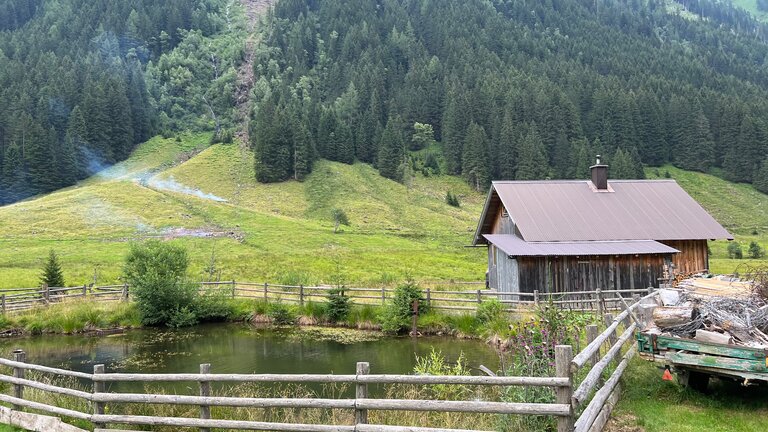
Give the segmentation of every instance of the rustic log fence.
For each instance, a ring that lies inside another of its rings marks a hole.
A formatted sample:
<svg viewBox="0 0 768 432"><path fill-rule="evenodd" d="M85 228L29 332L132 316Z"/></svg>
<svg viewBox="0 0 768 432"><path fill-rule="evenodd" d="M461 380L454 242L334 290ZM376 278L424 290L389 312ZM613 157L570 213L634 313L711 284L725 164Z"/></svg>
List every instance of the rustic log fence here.
<svg viewBox="0 0 768 432"><path fill-rule="evenodd" d="M431 283L424 291L426 303L435 310L475 311L478 304L493 298L498 299L509 313L550 303L564 309L598 312L601 316L608 311L625 309L625 300L639 294L647 294L651 289L602 290L550 293L540 293L536 291L529 293L507 293L489 289L445 289ZM126 301L130 299L130 288L127 284L102 286L86 286L62 288L24 288L0 290L0 309L1 313L24 311L32 308L75 299L85 298L99 302ZM233 298L247 298L268 301L277 300L302 304L311 301L323 301L335 287L292 285L234 281L204 282L199 283L201 291L218 293ZM385 304L394 294L395 290L391 288L344 287L343 292L357 304ZM462 286L473 287L482 284L477 282L448 282L447 286Z"/></svg>
<svg viewBox="0 0 768 432"><path fill-rule="evenodd" d="M108 373L102 365L95 365L92 374L66 370L27 363L25 353L18 350L13 353L13 360L0 358L0 382L10 385L10 394L0 394L0 402L13 407L0 407L0 419L25 419L26 424L12 423L27 428L30 422L45 425L45 431L71 432L78 429L45 416L35 420L35 414L21 411L28 410L61 417L91 422L99 432L110 425L188 427L206 431L214 429L277 430L281 431L418 432L455 431L459 430L429 428L418 425L406 426L368 424L370 411L420 411L552 416L557 418L557 432L598 432L602 430L620 396L620 380L636 350L633 340L634 332L642 325L643 311L640 305L657 301L657 292L652 292L641 298L637 295L615 318L609 313L605 314L604 330L598 333L596 326L587 330L587 346L574 357L571 346L555 346L555 377L484 376L374 375L368 363L358 362L355 375L313 374L213 374L210 364L200 364L200 373L154 374ZM549 387L555 390L555 403L534 403L473 400L426 400L369 398L369 384L454 385L507 387L512 386ZM340 383L352 386L355 398L259 398L214 396L211 383ZM348 410L353 413L354 423L330 425L282 423L211 418L211 407L272 408ZM198 395L181 395L111 392L109 383L159 383L197 383ZM120 404L175 405L199 406L199 418L126 415L118 414ZM72 397L88 403L91 407L89 413L30 400L24 397L25 388ZM42 376L76 379L92 388L90 392L55 385L55 380L44 381ZM35 376L28 375L26 371L35 371Z"/></svg>

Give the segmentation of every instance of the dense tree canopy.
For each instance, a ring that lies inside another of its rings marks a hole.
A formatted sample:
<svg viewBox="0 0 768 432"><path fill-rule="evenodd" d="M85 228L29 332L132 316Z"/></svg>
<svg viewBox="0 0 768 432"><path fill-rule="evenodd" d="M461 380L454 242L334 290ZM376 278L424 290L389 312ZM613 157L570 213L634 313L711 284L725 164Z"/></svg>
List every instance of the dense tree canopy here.
<svg viewBox="0 0 768 432"><path fill-rule="evenodd" d="M621 177L642 177L640 162L651 166L670 162L682 168L703 171L719 168L731 180L750 182L759 177L768 148L768 49L765 25L726 2L703 0L680 1L675 9L669 1L579 0L481 0L455 1L433 0L279 0L257 53L253 146L256 150L257 176L264 181L278 181L293 177L297 166L306 173L315 156L349 163L356 160L375 164L384 176L396 179L406 158L416 124L431 125L440 146L445 172L462 176L481 189L492 179L565 178L584 177L596 154L602 154ZM306 128L300 137L274 135L284 118L298 119Z"/></svg>
<svg viewBox="0 0 768 432"><path fill-rule="evenodd" d="M218 0L168 0L160 2L148 0L5 0L0 5L0 205L71 184L106 165L126 158L136 144L147 139L159 126L153 100L144 81L147 64L162 72L162 66L151 66L162 62L174 47L187 41L189 34L201 35L213 33L220 27L222 19L217 16Z"/></svg>

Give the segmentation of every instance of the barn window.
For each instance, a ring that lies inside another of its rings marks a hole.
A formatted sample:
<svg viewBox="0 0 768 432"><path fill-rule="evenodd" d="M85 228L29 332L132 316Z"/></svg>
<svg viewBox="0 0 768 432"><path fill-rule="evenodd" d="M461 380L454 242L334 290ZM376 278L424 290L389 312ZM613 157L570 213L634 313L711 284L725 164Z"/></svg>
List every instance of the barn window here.
<svg viewBox="0 0 768 432"><path fill-rule="evenodd" d="M508 218L509 216L509 215L506 209L504 209L506 208L502 209L502 218Z"/></svg>

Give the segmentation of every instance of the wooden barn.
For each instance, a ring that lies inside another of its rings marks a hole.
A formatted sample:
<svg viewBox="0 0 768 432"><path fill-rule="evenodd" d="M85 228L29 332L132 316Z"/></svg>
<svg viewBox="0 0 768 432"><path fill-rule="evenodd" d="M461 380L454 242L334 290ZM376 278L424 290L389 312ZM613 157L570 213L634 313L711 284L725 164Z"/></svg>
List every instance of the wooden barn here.
<svg viewBox="0 0 768 432"><path fill-rule="evenodd" d="M707 240L734 238L673 180L608 180L608 166L599 164L591 167L591 180L535 181L493 181L473 242L475 246L488 245L488 286L503 292L557 292L644 288L657 285L667 269L686 273L708 270L709 263Z"/></svg>

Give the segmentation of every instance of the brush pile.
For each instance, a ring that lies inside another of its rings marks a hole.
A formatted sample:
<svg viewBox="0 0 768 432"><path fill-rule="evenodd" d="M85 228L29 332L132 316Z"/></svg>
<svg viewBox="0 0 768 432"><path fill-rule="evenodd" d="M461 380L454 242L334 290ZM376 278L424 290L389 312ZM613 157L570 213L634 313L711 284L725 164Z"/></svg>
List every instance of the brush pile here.
<svg viewBox="0 0 768 432"><path fill-rule="evenodd" d="M760 272L753 272L741 279L750 281L745 283L740 281L737 283L748 285L749 289L734 289L730 295L719 288L715 294L710 286L704 289L696 289L700 284L693 280L682 280L676 290L661 290L660 297L662 305L653 309L652 318L646 331L650 333L687 338L711 343L729 344L768 349L768 282L768 268Z"/></svg>

